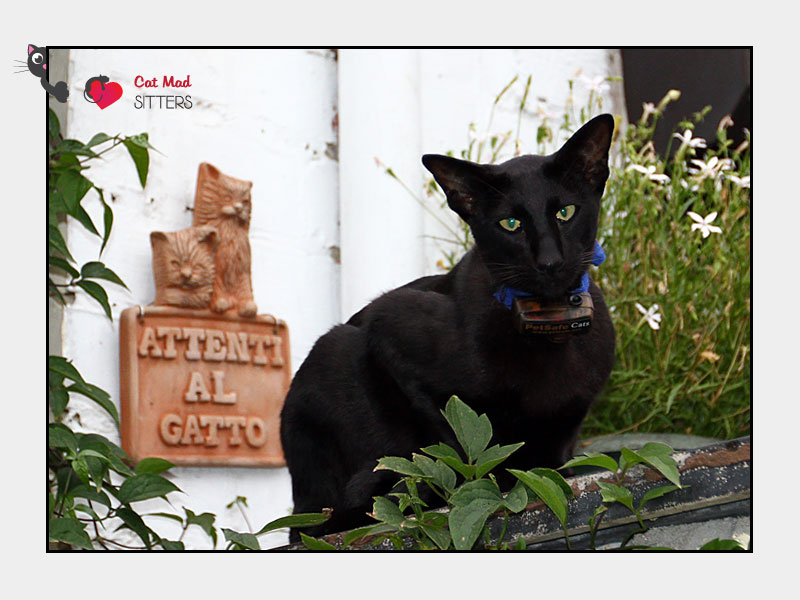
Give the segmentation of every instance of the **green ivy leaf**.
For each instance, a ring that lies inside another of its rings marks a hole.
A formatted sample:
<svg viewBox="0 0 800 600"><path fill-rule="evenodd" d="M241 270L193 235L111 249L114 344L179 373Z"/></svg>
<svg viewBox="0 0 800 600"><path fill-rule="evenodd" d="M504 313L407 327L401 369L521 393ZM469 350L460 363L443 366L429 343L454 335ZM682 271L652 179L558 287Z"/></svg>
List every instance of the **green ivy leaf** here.
<svg viewBox="0 0 800 600"><path fill-rule="evenodd" d="M106 410L114 420L118 426L120 423L118 412L108 393L96 386L83 382L76 382L66 388L67 392L74 392L82 395L92 400Z"/></svg>
<svg viewBox="0 0 800 600"><path fill-rule="evenodd" d="M87 147L92 147L113 139L112 137L104 133L97 133L91 138L89 142L84 145Z"/></svg>
<svg viewBox="0 0 800 600"><path fill-rule="evenodd" d="M48 224L48 241L49 247L55 250L68 260L74 263L75 261L68 249L65 241L58 227L54 224Z"/></svg>
<svg viewBox="0 0 800 600"><path fill-rule="evenodd" d="M76 382L85 382L80 374L70 361L63 357L54 355L50 355L48 358L48 367L49 371Z"/></svg>
<svg viewBox="0 0 800 600"><path fill-rule="evenodd" d="M66 305L66 301L56 285L49 276L48 279L48 295L52 297L62 305Z"/></svg>
<svg viewBox="0 0 800 600"><path fill-rule="evenodd" d="M128 289L124 283L117 275L117 274L107 267L102 262L96 261L85 263L81 269L81 277L88 278L102 279L110 281Z"/></svg>
<svg viewBox="0 0 800 600"><path fill-rule="evenodd" d="M67 261L60 257L54 256L48 256L48 264L59 269L63 271L69 275L73 278L78 278L80 274L75 268L70 265Z"/></svg>
<svg viewBox="0 0 800 600"><path fill-rule="evenodd" d="M724 550L745 551L745 548L740 543L733 539L724 539L716 538L699 547L699 550Z"/></svg>
<svg viewBox="0 0 800 600"><path fill-rule="evenodd" d="M66 425L59 423L50 423L48 426L48 445L53 448L66 448L73 452L77 452L78 446L77 440L74 434Z"/></svg>
<svg viewBox="0 0 800 600"><path fill-rule="evenodd" d="M510 492L504 498L503 503L506 508L513 513L519 512L527 506L528 500L528 496L525 485L520 481L517 482Z"/></svg>
<svg viewBox="0 0 800 600"><path fill-rule="evenodd" d="M380 496L374 498L373 511L371 516L377 520L387 523L396 527L400 527L406 519L397 505L387 498Z"/></svg>
<svg viewBox="0 0 800 600"><path fill-rule="evenodd" d="M97 521L101 521L101 517L90 507L86 505L80 504L76 504L73 508L74 511L83 513L89 515L93 519Z"/></svg>
<svg viewBox="0 0 800 600"><path fill-rule="evenodd" d="M141 516L145 517L154 516L159 517L166 518L177 522L183 526L184 520L179 516L171 513L161 512L156 512L154 513L148 513Z"/></svg>
<svg viewBox="0 0 800 600"><path fill-rule="evenodd" d="M617 471L619 466L614 459L604 454L598 453L586 453L585 455L572 458L558 469L564 469L579 466L595 466L603 468L613 472Z"/></svg>
<svg viewBox="0 0 800 600"><path fill-rule="evenodd" d="M48 132L50 139L57 140L60 134L60 124L56 114L52 109L48 108Z"/></svg>
<svg viewBox="0 0 800 600"><path fill-rule="evenodd" d="M90 217L86 211L82 206L79 206L74 217L77 220L91 233L99 237L100 235L98 231L94 225Z"/></svg>
<svg viewBox="0 0 800 600"><path fill-rule="evenodd" d="M467 454L468 460L472 463L479 454L484 451L492 436L492 428L488 418L485 414L480 416L456 396L451 397L442 413L455 433L460 444Z"/></svg>
<svg viewBox="0 0 800 600"><path fill-rule="evenodd" d="M475 489L461 497L458 504L452 507L448 516L448 524L454 548L458 550L467 550L472 548L484 527L489 516L502 506L503 500L499 493L481 493L487 491ZM486 482L489 480L480 480L463 484L480 483ZM460 492L460 487L456 494Z"/></svg>
<svg viewBox="0 0 800 600"><path fill-rule="evenodd" d="M475 477L480 478L493 469L505 460L514 452L524 445L524 441L516 444L502 446L496 445L486 449L477 456L476 461L476 468Z"/></svg>
<svg viewBox="0 0 800 600"><path fill-rule="evenodd" d="M170 492L181 491L175 484L159 475L148 473L134 475L125 480L119 489L118 497L121 504L126 504L147 499L165 496Z"/></svg>
<svg viewBox="0 0 800 600"><path fill-rule="evenodd" d="M532 472L528 472L512 469L507 470L520 480L540 499L551 509L563 526L566 526L567 512L567 499L563 491L559 485L549 478Z"/></svg>
<svg viewBox="0 0 800 600"><path fill-rule="evenodd" d="M307 548L311 550L318 550L325 551L336 550L336 547L329 543L324 541L307 535L301 532L300 535L302 541Z"/></svg>
<svg viewBox="0 0 800 600"><path fill-rule="evenodd" d="M451 538L449 530L442 526L436 526L424 523L420 523L420 528L427 537L442 550L447 550L451 543Z"/></svg>
<svg viewBox="0 0 800 600"><path fill-rule="evenodd" d="M147 140L147 133L136 136L125 137L122 142L127 149L134 162L142 188L145 188L149 167L149 155L148 151L149 143Z"/></svg>
<svg viewBox="0 0 800 600"><path fill-rule="evenodd" d="M476 471L476 467L464 463L456 450L444 443L436 444L438 445L421 448L422 451L440 460L458 472L466 478L472 478Z"/></svg>
<svg viewBox="0 0 800 600"><path fill-rule="evenodd" d="M99 303L110 320L113 320L107 294L103 287L92 281L82 280L77 282L77 285L83 289L94 299Z"/></svg>
<svg viewBox="0 0 800 600"><path fill-rule="evenodd" d="M73 470L79 478L82 483L90 488L91 482L88 466L85 459L80 457L78 457L71 461L71 465Z"/></svg>
<svg viewBox="0 0 800 600"><path fill-rule="evenodd" d="M107 494L101 490L94 490L93 488L83 485L79 485L69 490L69 495L74 498L82 498L102 504L108 508L111 508L111 502Z"/></svg>
<svg viewBox="0 0 800 600"><path fill-rule="evenodd" d="M155 474L159 474L175 466L174 464L169 461L162 458L154 457L150 457L140 460L136 465L134 471L137 474L150 473Z"/></svg>
<svg viewBox="0 0 800 600"><path fill-rule="evenodd" d="M491 500L492 502L496 503L498 508L503 503L503 497L496 483L488 479L481 479L463 483L454 493L450 499L452 506L461 506L466 505L477 499Z"/></svg>
<svg viewBox="0 0 800 600"><path fill-rule="evenodd" d="M100 453L107 458L112 469L124 476L129 477L135 473L123 462L129 460L124 450L106 438L98 434L79 434L78 445L80 449L90 449Z"/></svg>
<svg viewBox="0 0 800 600"><path fill-rule="evenodd" d="M357 540L359 540L367 536L383 533L395 531L395 527L387 524L379 523L380 524L370 525L351 530L345 534L342 540L342 547L345 548Z"/></svg>
<svg viewBox="0 0 800 600"><path fill-rule="evenodd" d="M76 217L81 200L85 195L93 186L92 182L83 176L79 171L73 170L65 170L59 177L56 183L56 187L60 190L65 205L69 214Z"/></svg>
<svg viewBox="0 0 800 600"><path fill-rule="evenodd" d="M61 542L89 550L94 550L88 535L85 531L85 525L75 519L62 517L57 517L50 520L48 535L50 541Z"/></svg>
<svg viewBox="0 0 800 600"><path fill-rule="evenodd" d="M600 489L603 502L619 502L634 512L632 493L628 489L618 485L604 482L597 482L597 484Z"/></svg>
<svg viewBox="0 0 800 600"><path fill-rule="evenodd" d="M204 513L197 515L190 510L184 507L187 526L192 525L196 525L202 528L206 534L210 537L215 547L217 543L217 534L214 525L216 517L213 513Z"/></svg>
<svg viewBox="0 0 800 600"><path fill-rule="evenodd" d="M407 459L400 457L384 457L379 459L374 471L383 470L390 470L405 475L418 476L422 476L423 472L417 466Z"/></svg>
<svg viewBox="0 0 800 600"><path fill-rule="evenodd" d="M260 550L260 546L258 540L254 534L250 533L242 533L234 531L230 529L223 528L222 530L225 536L226 541L230 542L245 549L256 550Z"/></svg>
<svg viewBox="0 0 800 600"><path fill-rule="evenodd" d="M620 458L620 469L626 470L631 467L637 464L644 462L642 458L638 456L635 452L627 448L622 448Z"/></svg>
<svg viewBox="0 0 800 600"><path fill-rule="evenodd" d="M122 520L124 524L116 529L128 528L136 533L144 543L148 550L151 549L152 543L151 539L158 539L158 536L148 527L137 513L128 507L119 507L116 512L116 516Z"/></svg>
<svg viewBox="0 0 800 600"><path fill-rule="evenodd" d="M573 490L569 484L560 473L552 469L546 468L535 468L528 471L540 476L545 477L551 480L561 488L566 498L570 499L574 498L574 494Z"/></svg>
<svg viewBox="0 0 800 600"><path fill-rule="evenodd" d="M102 189L95 187L95 190L98 192L99 198L103 206L104 214L103 213L104 227L103 239L99 254L101 256L109 239L113 223L113 212L110 206L106 203Z"/></svg>
<svg viewBox="0 0 800 600"><path fill-rule="evenodd" d="M255 535L260 535L265 533L271 531L287 527L292 527L297 528L315 526L324 523L330 518L330 514L322 513L299 513L278 518L264 525Z"/></svg>
<svg viewBox="0 0 800 600"><path fill-rule="evenodd" d="M182 551L186 549L182 541L171 541L159 538L157 542L164 550L173 551Z"/></svg>
<svg viewBox="0 0 800 600"><path fill-rule="evenodd" d="M54 418L59 419L63 413L68 403L69 395L65 388L61 387L52 387L48 386L48 403Z"/></svg>
<svg viewBox="0 0 800 600"><path fill-rule="evenodd" d="M663 496L679 488L673 485L665 485L648 490L644 495L641 500L639 504L639 511L648 502L652 500Z"/></svg>
<svg viewBox="0 0 800 600"><path fill-rule="evenodd" d="M435 461L425 455L413 454L413 462L425 476L430 478L432 482L451 494L456 485L456 475L454 471L443 462L439 460Z"/></svg>
<svg viewBox="0 0 800 600"><path fill-rule="evenodd" d="M451 498L452 507L448 516L449 529L454 548L458 550L471 549L478 538L489 516L504 504L504 500L495 482L486 479L465 482L459 487Z"/></svg>
<svg viewBox="0 0 800 600"><path fill-rule="evenodd" d="M658 471L672 483L679 488L682 487L680 483L680 475L675 460L671 457L672 449L664 444L650 442L635 453L646 462L650 466Z"/></svg>

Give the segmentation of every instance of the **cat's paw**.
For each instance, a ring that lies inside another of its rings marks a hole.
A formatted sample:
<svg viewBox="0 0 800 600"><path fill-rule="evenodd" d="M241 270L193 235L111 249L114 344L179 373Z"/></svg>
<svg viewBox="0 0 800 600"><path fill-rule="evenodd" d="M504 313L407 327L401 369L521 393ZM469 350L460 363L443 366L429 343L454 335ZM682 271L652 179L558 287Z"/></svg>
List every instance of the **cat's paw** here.
<svg viewBox="0 0 800 600"><path fill-rule="evenodd" d="M240 316L248 318L253 317L257 314L257 307L256 303L252 300L248 300L244 305L240 307L239 312Z"/></svg>
<svg viewBox="0 0 800 600"><path fill-rule="evenodd" d="M232 305L227 298L218 297L213 300L211 304L211 308L214 312L223 313L230 309Z"/></svg>

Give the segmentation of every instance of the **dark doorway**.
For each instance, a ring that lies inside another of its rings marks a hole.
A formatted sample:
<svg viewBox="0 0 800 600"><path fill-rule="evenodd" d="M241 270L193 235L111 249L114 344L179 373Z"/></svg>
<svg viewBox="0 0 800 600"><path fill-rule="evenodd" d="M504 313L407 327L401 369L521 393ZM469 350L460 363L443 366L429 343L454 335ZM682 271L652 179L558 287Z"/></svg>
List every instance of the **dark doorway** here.
<svg viewBox="0 0 800 600"><path fill-rule="evenodd" d="M710 146L715 142L717 125L725 115L731 115L734 125L727 132L736 145L744 140L743 127L752 131L751 72L751 48L638 48L621 50L625 93L629 122L638 121L641 116L643 102L656 103L672 88L681 91L681 98L667 107L655 133L654 143L658 152L664 154L671 136L680 121L711 104L712 110L695 129L694 135L705 138Z"/></svg>

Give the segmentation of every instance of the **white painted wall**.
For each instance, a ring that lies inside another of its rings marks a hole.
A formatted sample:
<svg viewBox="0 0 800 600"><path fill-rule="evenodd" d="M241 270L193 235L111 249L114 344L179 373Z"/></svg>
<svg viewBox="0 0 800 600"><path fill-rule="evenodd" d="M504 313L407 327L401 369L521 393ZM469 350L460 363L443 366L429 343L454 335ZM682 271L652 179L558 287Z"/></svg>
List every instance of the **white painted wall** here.
<svg viewBox="0 0 800 600"><path fill-rule="evenodd" d="M297 369L317 338L333 325L347 318L372 298L415 277L438 272L441 244L425 236L442 235L441 227L373 160L378 157L414 190L420 190L426 176L419 156L466 148L468 123L475 122L480 136L485 131L494 97L517 73L521 78L495 110L492 131L517 130L517 108L529 73L534 76L528 104L535 112L522 116L522 152L534 150L537 104L555 112L563 108L568 93L566 81L580 68L586 76L620 74L618 53L604 50L341 50L337 64L332 52L293 50L76 50L70 51L68 136L84 140L98 132L132 134L146 132L160 153L152 153L147 189L141 190L132 162L124 148L110 153L103 164L92 168L91 179L114 196L115 230L102 259L127 282L130 292L108 285L115 319L110 324L97 305L79 294L65 312L62 329L63 350L87 379L110 392L118 403L118 315L125 307L150 303L154 296L149 235L152 230L174 231L190 225L197 165L209 161L227 174L254 182L251 230L254 293L261 313L272 313L288 322L291 335L293 370ZM244 531L248 528L238 511L224 507L237 496L248 497L248 516L254 528L291 511L290 481L286 469L206 468L175 468L175 482L185 493L173 505L218 514L218 526ZM191 77L192 110L137 110L133 108L134 76L164 76ZM102 111L82 99L83 82L101 73L122 84L125 94L118 103ZM99 409L75 397L71 426L119 440L115 425ZM97 259L98 240L73 223L68 230L69 244L78 262ZM188 548L209 548L203 532L190 530L184 538ZM152 526L167 537L174 534L175 523L153 519ZM285 543L284 533L261 538L264 547ZM99 203L87 203L95 223L103 223ZM576 104L583 102L587 92L575 83ZM152 510L170 510L163 502L153 501ZM612 112L622 113L622 106L611 106ZM341 267L335 258L341 245Z"/></svg>

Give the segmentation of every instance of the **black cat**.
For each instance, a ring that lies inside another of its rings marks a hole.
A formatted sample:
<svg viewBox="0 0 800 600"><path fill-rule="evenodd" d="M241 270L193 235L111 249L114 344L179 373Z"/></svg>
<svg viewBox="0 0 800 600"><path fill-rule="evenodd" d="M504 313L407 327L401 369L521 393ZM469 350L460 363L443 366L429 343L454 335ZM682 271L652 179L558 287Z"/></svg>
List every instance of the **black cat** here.
<svg viewBox="0 0 800 600"><path fill-rule="evenodd" d="M593 282L589 288L595 309L594 320L588 333L559 339L519 334L511 310L500 301L508 290L521 290L540 299L566 299L569 292L579 287L593 255L601 198L608 175L608 152L615 123L610 115L600 115L585 125L556 153L548 156L520 156L499 165L482 165L438 155L425 155L422 160L445 192L449 206L470 225L476 244L449 274L423 277L376 299L346 322L333 328L318 340L293 380L282 414L281 439L292 482L295 514L333 508L331 519L321 526L302 530L313 536L373 522L365 515L372 509L372 496L387 494L397 479L391 471L373 471L378 458L389 455L410 457L418 448L442 441L459 448L440 411L453 393L492 421L495 444L526 443L502 465L509 468L558 467L571 457L581 422L610 374L614 352L614 330L600 290ZM501 487L510 488L511 475L497 477ZM290 539L297 540L300 534L292 530Z"/></svg>
<svg viewBox="0 0 800 600"><path fill-rule="evenodd" d="M28 50L27 67L32 74L40 79L41 84L43 88L60 102L65 103L69 95L69 91L66 82L60 81L53 86L49 82L47 76L47 49L28 44Z"/></svg>

